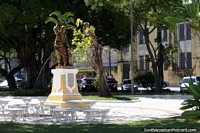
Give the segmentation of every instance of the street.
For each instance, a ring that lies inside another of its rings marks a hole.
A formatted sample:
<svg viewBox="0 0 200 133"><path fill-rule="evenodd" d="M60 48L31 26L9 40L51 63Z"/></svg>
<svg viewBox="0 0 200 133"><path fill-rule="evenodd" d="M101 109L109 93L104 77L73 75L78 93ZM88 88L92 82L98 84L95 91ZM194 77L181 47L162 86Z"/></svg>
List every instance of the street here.
<svg viewBox="0 0 200 133"><path fill-rule="evenodd" d="M180 91L180 87L177 85L171 85L173 86L169 86L164 89L170 89L170 91L174 91L179 92ZM142 87L138 87L139 92L141 89L141 91L146 89ZM118 86L118 91L121 91L121 86Z"/></svg>

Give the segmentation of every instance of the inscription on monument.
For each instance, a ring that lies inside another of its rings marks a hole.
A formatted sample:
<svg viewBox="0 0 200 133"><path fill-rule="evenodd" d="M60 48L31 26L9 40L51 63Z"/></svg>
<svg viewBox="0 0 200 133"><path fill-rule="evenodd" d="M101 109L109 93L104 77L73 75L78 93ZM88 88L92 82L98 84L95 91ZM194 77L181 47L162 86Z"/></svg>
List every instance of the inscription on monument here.
<svg viewBox="0 0 200 133"><path fill-rule="evenodd" d="M70 89L74 87L74 74L72 73L68 73L68 87L70 87Z"/></svg>

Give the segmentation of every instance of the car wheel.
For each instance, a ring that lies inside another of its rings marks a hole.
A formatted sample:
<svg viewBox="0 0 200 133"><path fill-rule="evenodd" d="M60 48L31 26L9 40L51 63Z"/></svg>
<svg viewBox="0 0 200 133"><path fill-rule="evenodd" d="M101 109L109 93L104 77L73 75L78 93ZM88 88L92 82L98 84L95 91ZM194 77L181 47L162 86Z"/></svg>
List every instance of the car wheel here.
<svg viewBox="0 0 200 133"><path fill-rule="evenodd" d="M138 92L138 88L134 88L134 91L137 92Z"/></svg>
<svg viewBox="0 0 200 133"><path fill-rule="evenodd" d="M183 93L183 91L181 87L180 89L180 93Z"/></svg>
<svg viewBox="0 0 200 133"><path fill-rule="evenodd" d="M163 88L167 87L167 84L165 82L163 85Z"/></svg>
<svg viewBox="0 0 200 133"><path fill-rule="evenodd" d="M121 89L122 93L124 90L122 86Z"/></svg>

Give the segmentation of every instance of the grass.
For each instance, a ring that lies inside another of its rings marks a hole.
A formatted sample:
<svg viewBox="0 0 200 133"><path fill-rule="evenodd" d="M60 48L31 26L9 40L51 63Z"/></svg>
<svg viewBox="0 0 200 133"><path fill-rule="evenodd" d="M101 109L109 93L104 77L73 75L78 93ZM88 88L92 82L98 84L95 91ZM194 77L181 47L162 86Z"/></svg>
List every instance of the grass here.
<svg viewBox="0 0 200 133"><path fill-rule="evenodd" d="M115 96L105 97L93 96L95 95L91 95L89 96L83 96L83 99L94 100L137 100L139 99L135 97L131 97L119 96Z"/></svg>
<svg viewBox="0 0 200 133"><path fill-rule="evenodd" d="M179 118L171 118L169 119L162 119L152 120L133 122L126 123L112 124L74 124L54 125L39 125L23 124L9 123L1 122L0 125L0 133L141 133L145 131L143 130L150 129L150 130L157 129L185 129L183 130L190 129L195 129L195 133L200 132L200 122L190 121L192 120L187 120Z"/></svg>

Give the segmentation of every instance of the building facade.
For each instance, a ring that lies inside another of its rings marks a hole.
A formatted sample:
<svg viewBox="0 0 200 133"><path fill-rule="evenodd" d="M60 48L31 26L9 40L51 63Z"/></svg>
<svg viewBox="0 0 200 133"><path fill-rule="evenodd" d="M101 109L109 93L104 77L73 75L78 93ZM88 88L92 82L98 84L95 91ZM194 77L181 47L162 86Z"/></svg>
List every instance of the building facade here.
<svg viewBox="0 0 200 133"><path fill-rule="evenodd" d="M163 69L164 73L164 80L168 80L170 84L179 84L182 78L185 76L193 75L194 76L200 75L200 36L199 34L194 32L188 24L184 23L180 23L179 25L178 23L174 33L169 32L169 30L163 30L161 33L162 43L165 49L169 44L172 44L175 48L176 46L177 51L172 55L173 57L172 63L168 66L168 60L164 59ZM138 73L145 72L153 70L152 69L151 65L152 65L150 60L149 59L149 54L144 41L144 37L141 32L139 32L136 39L136 42L134 42L134 71L135 77ZM118 53L119 57L118 64L118 72L117 76L119 82L123 82L121 81L126 78L130 78L130 60L131 62L130 56L131 58L130 53L131 53L130 48L129 49L125 49L125 50ZM157 45L155 41L154 40L157 36L157 32L156 30L150 34L150 41L151 41L153 45ZM149 27L150 31L151 27Z"/></svg>

